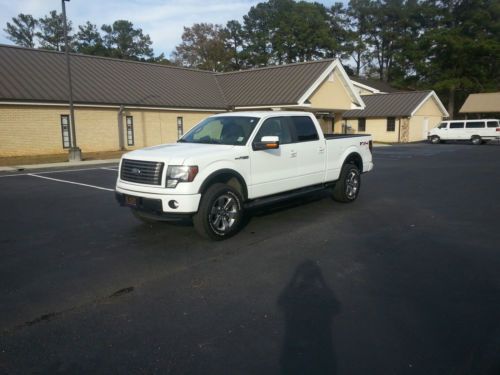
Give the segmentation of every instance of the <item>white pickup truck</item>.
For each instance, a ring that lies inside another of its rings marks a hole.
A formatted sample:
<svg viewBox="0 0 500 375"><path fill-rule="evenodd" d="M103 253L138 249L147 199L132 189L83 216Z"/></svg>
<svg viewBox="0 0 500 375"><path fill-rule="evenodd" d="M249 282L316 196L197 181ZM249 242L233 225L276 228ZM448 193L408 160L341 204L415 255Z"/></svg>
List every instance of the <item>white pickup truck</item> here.
<svg viewBox="0 0 500 375"><path fill-rule="evenodd" d="M120 204L131 208L134 215L144 221L161 221L176 220L191 217L198 233L207 238L217 240L228 238L239 230L245 209L296 197L321 189L331 189L333 198L341 202L351 202L357 199L361 184L361 174L372 170L373 166L371 150L372 142L370 135L324 135L314 115L306 112L289 112L267 111L263 112L240 112L226 113L208 117L193 128L174 144L165 144L133 151L126 154L121 159L116 187L116 198Z"/></svg>

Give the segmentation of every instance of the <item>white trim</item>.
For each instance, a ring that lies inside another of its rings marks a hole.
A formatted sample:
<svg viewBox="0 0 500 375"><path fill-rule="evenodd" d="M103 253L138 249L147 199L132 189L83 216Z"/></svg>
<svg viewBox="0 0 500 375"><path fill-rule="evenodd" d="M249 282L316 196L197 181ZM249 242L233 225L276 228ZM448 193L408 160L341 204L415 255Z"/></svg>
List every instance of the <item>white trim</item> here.
<svg viewBox="0 0 500 375"><path fill-rule="evenodd" d="M309 88L298 101L298 105L304 105L304 102L310 97L335 69L338 69L345 88L347 89L349 95L353 101L364 109L365 105L361 97L358 92L354 88L351 81L348 76L339 60L336 59L328 66L320 76Z"/></svg>
<svg viewBox="0 0 500 375"><path fill-rule="evenodd" d="M361 88L371 92L374 93L386 93L384 92L383 92L370 86L365 85L358 82L354 80L351 80L353 86L357 86Z"/></svg>
<svg viewBox="0 0 500 375"><path fill-rule="evenodd" d="M443 117L449 117L449 113L443 105L439 98L434 91L431 91L419 104L412 112L410 115L412 118L415 114L423 105L430 97L434 98L443 115Z"/></svg>
<svg viewBox="0 0 500 375"><path fill-rule="evenodd" d="M156 110L160 110L182 112L225 112L228 110L216 109L200 109L188 108L154 107L150 107L134 106L122 105L126 109L133 109ZM35 102L20 102L0 101L0 105L7 105L38 106L42 106L65 107L69 105L66 103L57 103ZM74 104L75 107L94 108L114 108L118 109L122 106L118 105L111 105L89 104Z"/></svg>

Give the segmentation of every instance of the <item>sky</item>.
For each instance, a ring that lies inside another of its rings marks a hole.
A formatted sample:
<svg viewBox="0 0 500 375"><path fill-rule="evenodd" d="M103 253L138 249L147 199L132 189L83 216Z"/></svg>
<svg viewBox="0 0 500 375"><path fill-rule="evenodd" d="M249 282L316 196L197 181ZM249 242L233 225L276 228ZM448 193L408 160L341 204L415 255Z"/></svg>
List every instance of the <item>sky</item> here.
<svg viewBox="0 0 500 375"><path fill-rule="evenodd" d="M72 0L66 3L67 16L73 23L74 29L88 20L99 27L103 24L111 24L118 19L130 20L136 28L142 28L144 33L150 35L155 55L164 53L167 58L180 42L184 26L190 26L195 23L207 22L225 25L227 21L234 19L242 21L243 15L248 13L251 6L264 1L246 0L225 1L221 0L186 0L182 1L160 0ZM61 0L0 0L0 44L14 44L8 38L4 30L7 22L20 13L30 14L36 18L42 17L54 9L61 13ZM320 1L327 6L333 5L334 0Z"/></svg>

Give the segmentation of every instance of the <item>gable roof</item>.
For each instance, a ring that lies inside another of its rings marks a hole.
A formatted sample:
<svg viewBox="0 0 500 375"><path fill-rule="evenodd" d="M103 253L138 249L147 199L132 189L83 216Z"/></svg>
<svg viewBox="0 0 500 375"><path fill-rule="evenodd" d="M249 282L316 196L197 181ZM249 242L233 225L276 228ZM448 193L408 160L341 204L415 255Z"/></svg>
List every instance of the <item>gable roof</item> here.
<svg viewBox="0 0 500 375"><path fill-rule="evenodd" d="M321 60L298 64L291 64L224 73L217 74L217 79L224 94L226 101L231 105L237 107L262 106L273 105L297 105L305 90L311 86L333 62L335 60L329 59Z"/></svg>
<svg viewBox="0 0 500 375"><path fill-rule="evenodd" d="M500 92L494 92L492 93L484 93L470 94L467 98L462 107L460 108L459 113L500 113Z"/></svg>
<svg viewBox="0 0 500 375"><path fill-rule="evenodd" d="M362 110L352 110L348 111L343 114L343 118L376 117L408 117L413 116L416 111L431 97L435 100L444 117L448 117L448 113L437 96L434 91L414 91L410 92L400 92L384 94L363 95L362 97L366 107Z"/></svg>
<svg viewBox="0 0 500 375"><path fill-rule="evenodd" d="M380 80L371 79L362 77L351 76L349 77L354 85L376 93L389 93L401 91L393 87L388 83Z"/></svg>
<svg viewBox="0 0 500 375"><path fill-rule="evenodd" d="M112 105L196 109L225 110L234 107L247 107L293 105L304 105L304 95L321 84L328 73L337 68L347 81L346 88L355 104L363 106L362 100L354 89L338 60L330 59L225 73L220 73L126 60L107 58L70 53L74 103L79 104ZM67 103L67 77L65 55L61 52L25 48L14 46L0 45L0 100L38 102Z"/></svg>

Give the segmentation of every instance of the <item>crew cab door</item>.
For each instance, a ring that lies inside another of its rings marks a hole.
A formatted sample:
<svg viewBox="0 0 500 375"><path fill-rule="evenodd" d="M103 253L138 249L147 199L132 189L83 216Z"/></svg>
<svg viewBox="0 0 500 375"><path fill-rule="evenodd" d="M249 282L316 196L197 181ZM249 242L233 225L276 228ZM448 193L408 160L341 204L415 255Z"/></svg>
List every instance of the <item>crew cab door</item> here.
<svg viewBox="0 0 500 375"><path fill-rule="evenodd" d="M298 162L298 181L301 187L318 184L324 182L326 163L326 147L325 140L319 136L318 129L311 117L307 116L291 116L290 118L295 142Z"/></svg>
<svg viewBox="0 0 500 375"><path fill-rule="evenodd" d="M249 198L255 198L278 193L298 188L299 184L297 180L297 154L296 145L293 141L289 119L285 116L268 118L263 122L252 141L250 153L251 175L251 184L249 187ZM264 136L277 136L279 139L279 147L275 149L255 150L255 144L261 140Z"/></svg>

